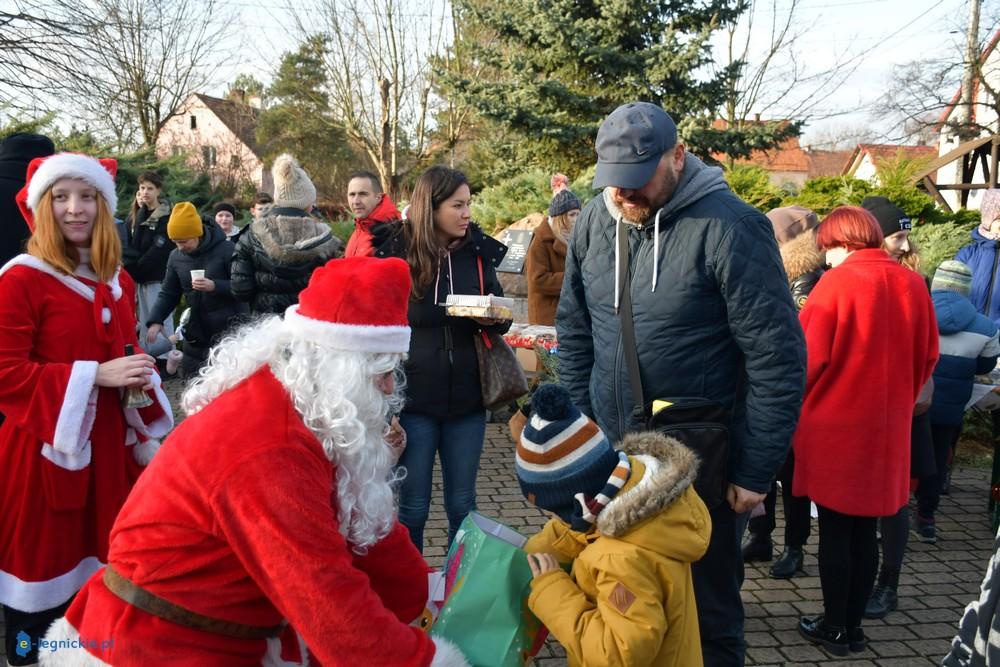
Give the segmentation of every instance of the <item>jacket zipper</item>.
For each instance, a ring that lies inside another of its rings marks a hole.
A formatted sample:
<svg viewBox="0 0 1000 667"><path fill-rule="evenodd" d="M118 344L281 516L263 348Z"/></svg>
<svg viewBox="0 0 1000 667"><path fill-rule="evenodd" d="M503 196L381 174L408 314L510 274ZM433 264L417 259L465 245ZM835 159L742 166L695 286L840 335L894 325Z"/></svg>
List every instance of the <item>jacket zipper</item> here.
<svg viewBox="0 0 1000 667"><path fill-rule="evenodd" d="M994 261L984 310L984 314L988 317L993 318L990 314L990 309L998 266L1000 262L1000 245L994 243Z"/></svg>

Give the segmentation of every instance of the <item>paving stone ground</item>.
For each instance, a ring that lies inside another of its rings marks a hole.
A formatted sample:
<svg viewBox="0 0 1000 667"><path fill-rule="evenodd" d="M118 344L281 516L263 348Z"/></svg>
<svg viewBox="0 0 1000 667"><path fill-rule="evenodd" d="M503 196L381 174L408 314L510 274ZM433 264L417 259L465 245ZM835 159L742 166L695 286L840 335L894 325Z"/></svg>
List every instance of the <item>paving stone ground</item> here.
<svg viewBox="0 0 1000 667"><path fill-rule="evenodd" d="M912 533L900 581L900 609L881 621L865 621L865 630L871 641L869 650L837 660L803 640L795 631L799 616L821 612L822 602L816 557L815 521L812 539L806 547L805 575L783 582L767 577L767 563L747 567L743 595L746 614L747 664L856 667L869 666L899 667L939 665L954 634L964 606L978 596L981 579L991 554L993 539L986 511L989 470L959 469L953 475L952 494L943 498L938 517L938 541L936 545L921 544ZM513 472L514 446L504 425L489 424L477 485L479 511L506 523L527 535L544 525L545 517L522 498ZM434 500L425 534L425 557L432 566L441 567L446 552L447 521L442 504L441 478L436 471ZM565 666L565 652L551 639L543 648L535 663L544 667ZM168 392L176 406L181 387L180 381L167 382ZM779 504L776 552L781 548L783 520Z"/></svg>

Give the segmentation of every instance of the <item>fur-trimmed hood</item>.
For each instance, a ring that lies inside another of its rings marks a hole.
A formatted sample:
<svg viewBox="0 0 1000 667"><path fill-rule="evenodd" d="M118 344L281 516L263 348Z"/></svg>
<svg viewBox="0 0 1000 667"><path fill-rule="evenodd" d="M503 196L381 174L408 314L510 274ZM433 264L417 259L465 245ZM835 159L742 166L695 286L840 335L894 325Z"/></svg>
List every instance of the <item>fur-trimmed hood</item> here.
<svg viewBox="0 0 1000 667"><path fill-rule="evenodd" d="M788 280L791 282L806 274L823 268L825 261L825 255L816 245L816 231L814 229L803 233L792 240L778 247Z"/></svg>
<svg viewBox="0 0 1000 667"><path fill-rule="evenodd" d="M596 527L601 534L637 544L677 560L693 562L701 558L707 549L711 531L711 522L707 509L694 492L685 494L695 479L699 462L695 454L675 439L653 432L631 433L622 440L620 448L628 454L632 465L632 475L622 490L598 516Z"/></svg>
<svg viewBox="0 0 1000 667"><path fill-rule="evenodd" d="M337 256L344 245L341 240L332 235L330 228L324 223L309 216L277 215L268 214L252 223L251 228L265 254L280 264L292 265L310 262L318 258L327 259Z"/></svg>

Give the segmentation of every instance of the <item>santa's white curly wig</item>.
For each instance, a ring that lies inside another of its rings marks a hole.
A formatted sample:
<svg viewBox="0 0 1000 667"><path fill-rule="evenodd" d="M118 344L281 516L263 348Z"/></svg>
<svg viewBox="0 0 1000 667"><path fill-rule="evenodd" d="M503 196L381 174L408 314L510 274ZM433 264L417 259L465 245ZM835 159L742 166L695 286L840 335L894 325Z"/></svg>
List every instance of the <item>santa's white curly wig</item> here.
<svg viewBox="0 0 1000 667"><path fill-rule="evenodd" d="M213 399L250 376L265 364L288 391L297 410L306 425L320 441L327 455L337 468L337 510L341 533L357 552L361 553L385 537L393 526L395 514L392 490L394 458L384 438L389 419L402 408L402 354L357 352L327 347L312 337L306 337L275 314L247 324L212 349L208 362L184 392L181 405L188 415L195 414ZM376 378L387 373L395 373L395 389L390 396L375 386Z"/></svg>

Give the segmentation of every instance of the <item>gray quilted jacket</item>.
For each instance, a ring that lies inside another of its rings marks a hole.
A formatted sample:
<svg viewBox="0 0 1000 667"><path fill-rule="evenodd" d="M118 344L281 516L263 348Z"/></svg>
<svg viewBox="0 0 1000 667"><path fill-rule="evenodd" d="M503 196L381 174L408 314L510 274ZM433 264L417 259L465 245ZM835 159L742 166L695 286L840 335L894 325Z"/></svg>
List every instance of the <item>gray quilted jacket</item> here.
<svg viewBox="0 0 1000 667"><path fill-rule="evenodd" d="M675 193L653 219L640 226L627 224L631 278L630 290L645 398L698 397L719 401L732 412L730 482L764 494L785 457L796 425L805 385L805 343L771 226L766 217L731 193L720 172L689 153ZM595 419L613 443L643 425L631 422L632 397L616 305L616 231L619 214L608 189L585 206L571 236L557 318L560 379L578 406Z"/></svg>

